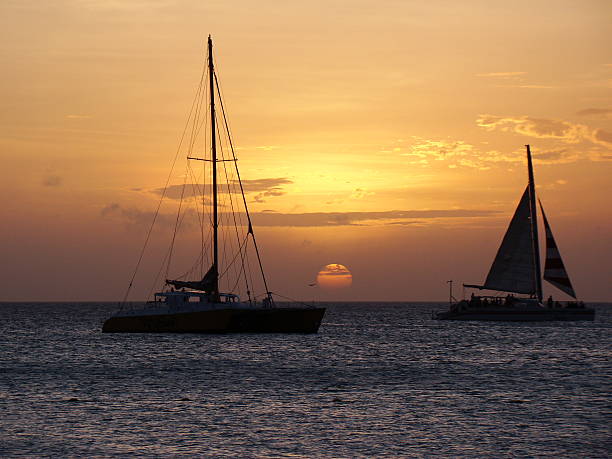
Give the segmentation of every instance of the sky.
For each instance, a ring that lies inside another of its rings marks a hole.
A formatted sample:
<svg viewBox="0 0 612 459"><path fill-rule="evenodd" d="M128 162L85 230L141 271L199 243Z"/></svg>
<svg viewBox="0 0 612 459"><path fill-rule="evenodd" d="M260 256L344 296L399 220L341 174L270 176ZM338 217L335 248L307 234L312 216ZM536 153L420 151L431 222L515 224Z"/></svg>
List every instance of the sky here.
<svg viewBox="0 0 612 459"><path fill-rule="evenodd" d="M448 282L482 283L527 181L524 144L533 147L536 186L577 294L586 301L612 301L612 47L612 4L607 1L342 1L200 1L4 0L0 5L0 157L3 167L0 243L0 301L113 301L123 298L176 153L205 61L206 36L213 35L216 65L270 289L291 298L314 300L421 301L447 299ZM176 198L160 211L160 231L151 236L151 255L143 259L131 299L144 298L161 264L157 257L168 239ZM350 286L334 290L315 285L318 273L330 264L342 264L353 274ZM184 168L176 167L170 177L171 191L184 182ZM178 272L193 254L185 248L173 262ZM545 295L565 296L545 285Z"/></svg>

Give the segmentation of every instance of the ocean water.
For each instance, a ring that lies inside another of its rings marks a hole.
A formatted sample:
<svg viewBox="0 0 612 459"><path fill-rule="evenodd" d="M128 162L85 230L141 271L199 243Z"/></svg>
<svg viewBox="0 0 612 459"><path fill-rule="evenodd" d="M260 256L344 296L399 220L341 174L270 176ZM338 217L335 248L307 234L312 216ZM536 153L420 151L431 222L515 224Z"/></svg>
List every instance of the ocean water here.
<svg viewBox="0 0 612 459"><path fill-rule="evenodd" d="M0 304L0 456L99 457L423 457L612 457L612 304L599 304L595 322L555 323L460 323L431 320L430 313L445 306L431 303L358 303L330 304L318 335L233 335L101 334L101 324L117 307L109 303L35 304L5 304Z"/></svg>

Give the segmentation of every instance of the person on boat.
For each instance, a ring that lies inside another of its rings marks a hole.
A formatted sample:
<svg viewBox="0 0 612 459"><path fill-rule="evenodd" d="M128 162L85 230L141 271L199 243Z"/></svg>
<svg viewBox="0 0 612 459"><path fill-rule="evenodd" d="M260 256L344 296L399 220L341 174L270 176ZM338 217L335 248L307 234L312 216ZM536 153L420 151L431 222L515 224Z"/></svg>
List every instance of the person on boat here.
<svg viewBox="0 0 612 459"><path fill-rule="evenodd" d="M552 308L554 303L553 300L552 295L550 295L547 301L547 306L550 308Z"/></svg>

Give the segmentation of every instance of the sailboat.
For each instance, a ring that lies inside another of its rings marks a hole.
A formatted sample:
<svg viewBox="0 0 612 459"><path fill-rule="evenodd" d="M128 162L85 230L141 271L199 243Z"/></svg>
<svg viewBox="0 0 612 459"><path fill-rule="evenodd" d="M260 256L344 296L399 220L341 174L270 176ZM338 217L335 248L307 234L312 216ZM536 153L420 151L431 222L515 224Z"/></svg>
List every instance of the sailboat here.
<svg viewBox="0 0 612 459"><path fill-rule="evenodd" d="M563 320L594 320L594 310L584 306L584 302L579 302L563 262L541 202L539 202L544 224L546 239L546 256L543 276L541 272L536 205L535 186L530 146L526 145L528 172L528 183L506 232L486 279L483 285L463 284L467 288L503 292L507 296L493 295L472 295L470 299L454 302L451 290L449 311L437 313L434 318L444 320L536 321ZM551 296L543 303L542 278L577 301L564 304L553 301Z"/></svg>
<svg viewBox="0 0 612 459"><path fill-rule="evenodd" d="M160 333L317 333L325 313L325 308L302 304L277 304L273 295L269 290L254 232L231 138L213 60L213 42L209 35L207 45L208 57L196 99L200 101L194 113L192 136L202 131L202 126L210 126L209 143L204 140L206 151L210 145L210 158L192 157L193 151L188 152L187 160L198 160L211 165L211 181L208 185L212 195L210 202L211 211L205 214L203 209L197 216L201 224L210 223L209 231L211 244L205 245L204 231L202 230L202 249L199 260L200 274L204 271L204 255L211 259L211 263L203 276L195 281L188 278L166 279L164 287L146 305L131 309L125 301L134 280L134 276L120 310L103 323L102 332ZM233 221L235 226L231 232L236 232L236 253L232 256L226 256L227 266L222 266L221 251L228 247L229 236L220 241L220 222L225 214L225 223ZM249 240L258 262L251 262L259 268L265 291L259 300L253 293L253 277L245 272L249 269L247 247ZM235 291L221 292L220 279L231 271L232 266L239 279L227 285L236 285L241 278L246 284L247 300L242 300ZM168 273L177 228L186 216L180 216L180 205L171 247L167 258ZM222 164L228 187L220 191L218 165ZM225 151L219 138L222 130L218 127L224 128L228 138ZM245 236L239 239L237 221L244 220ZM231 180L227 178L228 171L227 164L233 163L235 178ZM216 94L223 116L217 120L215 101ZM234 211L240 201L244 207L240 214ZM226 200L224 207L219 203L220 193ZM201 208L209 204L202 194ZM241 199L231 200L234 195L241 195ZM232 217L227 216L229 206L232 210ZM186 189L184 184L180 204ZM209 98L209 105L205 101L207 93ZM226 151L231 148L231 157Z"/></svg>

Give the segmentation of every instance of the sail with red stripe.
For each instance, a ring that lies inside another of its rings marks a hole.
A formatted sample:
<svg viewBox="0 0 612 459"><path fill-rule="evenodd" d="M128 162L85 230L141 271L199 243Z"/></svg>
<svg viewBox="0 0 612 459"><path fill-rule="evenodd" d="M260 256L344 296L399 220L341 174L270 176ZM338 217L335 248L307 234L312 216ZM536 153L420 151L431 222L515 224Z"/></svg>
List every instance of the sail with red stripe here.
<svg viewBox="0 0 612 459"><path fill-rule="evenodd" d="M551 284L576 299L576 295L564 266L561 256L542 206L541 202L539 202L544 222L546 239L546 257L543 278Z"/></svg>

